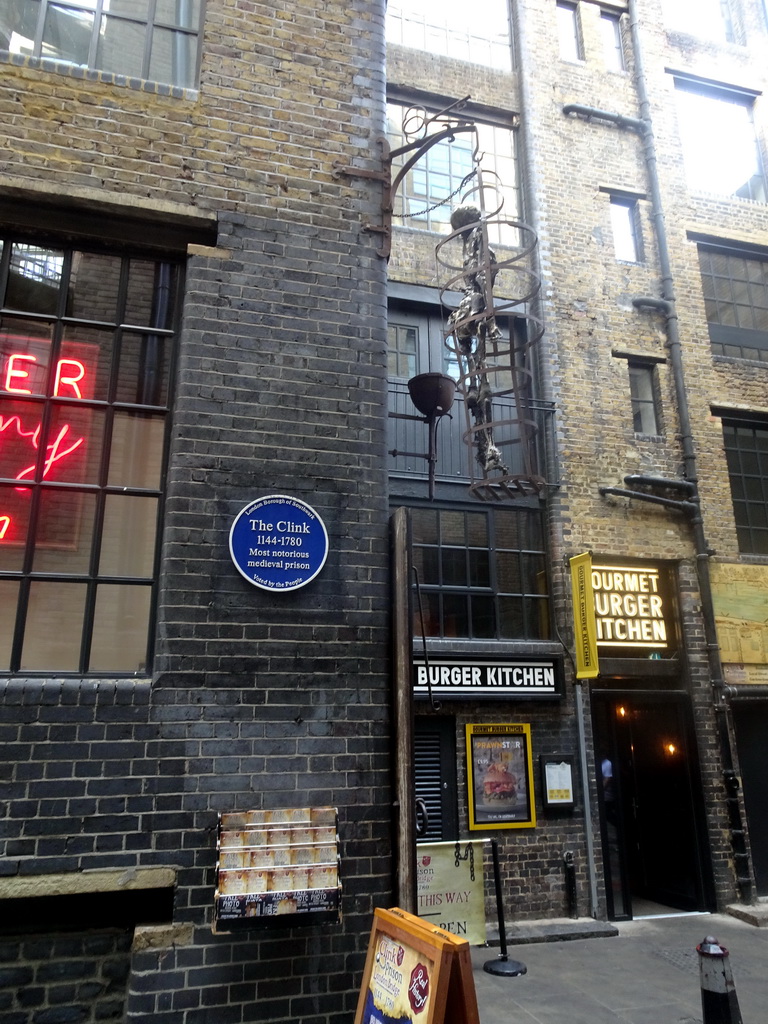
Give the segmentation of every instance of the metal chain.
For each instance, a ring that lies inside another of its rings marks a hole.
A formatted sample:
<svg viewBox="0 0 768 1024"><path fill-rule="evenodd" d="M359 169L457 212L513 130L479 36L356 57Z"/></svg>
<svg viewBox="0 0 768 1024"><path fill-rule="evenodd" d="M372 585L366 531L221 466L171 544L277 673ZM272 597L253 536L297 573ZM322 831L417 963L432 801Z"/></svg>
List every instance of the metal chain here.
<svg viewBox="0 0 768 1024"><path fill-rule="evenodd" d="M444 205L454 198L476 174L477 170L473 170L464 177L456 189L446 197L429 207L422 210L411 213L402 213L399 215L402 219L406 219L424 216Z"/></svg>

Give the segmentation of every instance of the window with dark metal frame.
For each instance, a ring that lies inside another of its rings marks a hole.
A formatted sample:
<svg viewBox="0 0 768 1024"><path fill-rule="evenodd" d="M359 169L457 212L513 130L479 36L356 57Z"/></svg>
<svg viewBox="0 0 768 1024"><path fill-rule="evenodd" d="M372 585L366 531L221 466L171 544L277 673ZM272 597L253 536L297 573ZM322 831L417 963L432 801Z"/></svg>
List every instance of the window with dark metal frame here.
<svg viewBox="0 0 768 1024"><path fill-rule="evenodd" d="M418 456L425 449L426 437L424 423L399 416L417 415L408 391L408 380L419 373L440 372L458 381L460 370L455 351L444 342L444 328L448 313L444 308L442 321L439 307L407 302L392 302L389 314L388 336L389 412L397 414L389 419L389 450L398 452L390 464L392 474L408 476L427 476L428 468L426 461ZM475 454L462 438L467 428L466 414L461 395L457 394L452 411L438 423L438 446L437 477L446 480L470 480L469 461ZM525 318L499 316L496 323L505 338L510 337L517 365L524 366L527 358ZM494 415L497 420L516 421L514 397L508 394L494 397ZM517 470L522 454L517 444L510 444L508 452L510 464ZM497 437L502 438L512 437L517 429L516 423L497 427ZM506 376L499 373L499 380L511 386L511 369ZM519 374L518 385L528 377L524 374ZM528 414L540 417L535 411Z"/></svg>
<svg viewBox="0 0 768 1024"><path fill-rule="evenodd" d="M148 671L152 654L152 622L157 570L157 541L164 484L167 437L181 281L180 263L156 256L74 248L6 238L0 244L0 639L0 671L35 674L140 673Z"/></svg>
<svg viewBox="0 0 768 1024"><path fill-rule="evenodd" d="M187 88L196 87L198 72L198 49L202 12L201 0L0 0L0 47L14 54L26 55Z"/></svg>
<svg viewBox="0 0 768 1024"><path fill-rule="evenodd" d="M419 578L421 609L414 624L414 635L421 635L423 618L424 634L429 637L487 639L546 639L549 635L549 615L543 530L540 509L527 507L509 508L441 507L412 507L412 560Z"/></svg>
<svg viewBox="0 0 768 1024"><path fill-rule="evenodd" d="M706 314L713 354L768 362L768 253L762 255L733 248L700 245L698 252Z"/></svg>
<svg viewBox="0 0 768 1024"><path fill-rule="evenodd" d="M739 550L746 554L768 555L768 419L725 418L721 420L738 541Z"/></svg>

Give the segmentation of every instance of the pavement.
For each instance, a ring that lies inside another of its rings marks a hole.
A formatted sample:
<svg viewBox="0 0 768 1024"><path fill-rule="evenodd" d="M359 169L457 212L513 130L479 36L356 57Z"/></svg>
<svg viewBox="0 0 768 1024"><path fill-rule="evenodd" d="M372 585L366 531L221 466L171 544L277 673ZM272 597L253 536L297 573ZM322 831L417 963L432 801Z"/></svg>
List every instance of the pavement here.
<svg viewBox="0 0 768 1024"><path fill-rule="evenodd" d="M473 972L481 1024L714 1024L703 1017L697 944L712 935L727 949L742 1021L718 1018L716 1024L762 1024L768 1023L768 904L754 908L730 908L729 914L699 914L648 918L609 924L588 919L535 922L507 926L507 959L528 968L521 976L501 976L485 972L484 965L498 965L501 952L496 935L496 944L472 948Z"/></svg>

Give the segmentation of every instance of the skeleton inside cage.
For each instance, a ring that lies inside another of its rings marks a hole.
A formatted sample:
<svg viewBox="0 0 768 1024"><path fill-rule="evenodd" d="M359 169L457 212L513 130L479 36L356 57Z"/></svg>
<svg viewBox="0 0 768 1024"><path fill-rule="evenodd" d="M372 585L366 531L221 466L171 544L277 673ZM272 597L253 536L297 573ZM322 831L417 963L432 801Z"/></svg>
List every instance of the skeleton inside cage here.
<svg viewBox="0 0 768 1024"><path fill-rule="evenodd" d="M458 391L463 395L467 421L464 439L474 452L470 470L472 492L484 500L539 493L545 482L537 472L536 443L537 430L533 408L533 381L531 349L541 336L540 323L528 314L528 304L538 291L539 280L530 265L536 242L532 230L520 222L499 218L500 206L489 216L482 207L486 190L479 167L476 184L467 200L451 212L452 233L438 244L436 254L439 265L451 274L441 285L442 303L449 311L444 332L445 342L459 366ZM518 243L500 258L488 243L489 230L503 229ZM456 242L461 242L461 264L456 263ZM508 297L500 298L494 290L498 280L503 287L498 290Z"/></svg>

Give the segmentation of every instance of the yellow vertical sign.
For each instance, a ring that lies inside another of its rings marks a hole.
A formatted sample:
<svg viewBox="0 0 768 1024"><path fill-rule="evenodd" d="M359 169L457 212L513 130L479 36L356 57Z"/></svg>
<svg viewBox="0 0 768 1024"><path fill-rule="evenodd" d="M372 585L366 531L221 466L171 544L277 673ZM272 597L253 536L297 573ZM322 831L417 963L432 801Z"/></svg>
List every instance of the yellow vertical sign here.
<svg viewBox="0 0 768 1024"><path fill-rule="evenodd" d="M576 645L576 678L581 679L589 679L598 677L599 671L596 637L596 628L594 598L592 587L592 561L589 552L571 558L570 562Z"/></svg>

